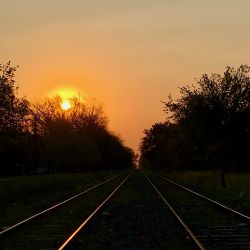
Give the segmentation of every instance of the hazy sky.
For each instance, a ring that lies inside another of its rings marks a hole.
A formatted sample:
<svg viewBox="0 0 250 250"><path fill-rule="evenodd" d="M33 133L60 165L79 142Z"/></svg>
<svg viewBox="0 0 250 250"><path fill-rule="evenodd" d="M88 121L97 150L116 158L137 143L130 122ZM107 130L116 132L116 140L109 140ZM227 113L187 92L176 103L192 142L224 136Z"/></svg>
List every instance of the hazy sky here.
<svg viewBox="0 0 250 250"><path fill-rule="evenodd" d="M53 89L68 86L79 90L81 94L93 97L103 104L110 121L109 126L111 130L121 135L127 145L136 149L143 134L143 130L158 121L163 121L165 117L161 101L166 100L169 93L177 95L179 86L194 82L194 77L199 78L202 73L222 73L227 65L238 67L241 64L250 63L250 0L71 0L0 0L0 63L4 64L11 59L13 65L19 65L16 79L20 89L20 95L26 95L28 99L33 100L39 99L47 95Z"/></svg>

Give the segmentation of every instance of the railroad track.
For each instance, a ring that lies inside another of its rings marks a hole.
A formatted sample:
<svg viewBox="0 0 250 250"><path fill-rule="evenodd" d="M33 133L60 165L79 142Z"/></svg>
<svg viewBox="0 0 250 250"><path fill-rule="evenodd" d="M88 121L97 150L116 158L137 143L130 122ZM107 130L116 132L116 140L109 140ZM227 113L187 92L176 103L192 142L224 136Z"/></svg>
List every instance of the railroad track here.
<svg viewBox="0 0 250 250"><path fill-rule="evenodd" d="M117 176L48 209L22 222L15 225L9 229L1 232L0 239L1 249L74 249L174 249L250 249L250 227L248 221L248 217L227 208L227 214L223 211L224 207L209 199L204 200L202 196L161 176L146 176L136 172L130 179L131 173L125 177ZM94 192L105 185L100 192ZM123 185L123 190L117 194ZM79 198L84 195L84 200ZM220 205L220 211L216 210ZM208 206L212 202L213 206Z"/></svg>
<svg viewBox="0 0 250 250"><path fill-rule="evenodd" d="M110 200L117 192L120 188L128 179L131 175L130 173L112 192L105 200L101 202L101 204L92 212L91 213L81 224L64 242L59 248L59 250L62 250L67 248L71 246L70 245L79 232L87 225L89 221L93 219L96 215Z"/></svg>
<svg viewBox="0 0 250 250"><path fill-rule="evenodd" d="M162 196L157 196L154 189L159 192L149 179L138 173L134 173L119 195L115 195L117 190L126 182L129 176L110 194L108 198L99 205L91 214L68 238L60 247L59 250L68 249L72 249L76 250L81 249L141 249L145 250L162 249L204 249L197 238L193 235L190 229L182 221L182 226L185 225L185 231L175 219L176 215L172 209L166 209L165 200ZM87 229L85 227L91 219L92 221ZM153 185L153 189L149 184Z"/></svg>
<svg viewBox="0 0 250 250"><path fill-rule="evenodd" d="M86 217L93 208L110 193L113 188L121 185L124 181L124 174L121 174L100 183L84 191L48 208L33 215L11 226L0 232L0 249L57 249L60 245L74 229L82 219ZM120 188L116 188L116 192Z"/></svg>
<svg viewBox="0 0 250 250"><path fill-rule="evenodd" d="M173 215L165 206L141 174L135 172L132 179L129 183L127 181L130 176L113 178L92 188L92 192L86 191L38 214L19 223L2 232L0 236L0 243L1 249L61 249L158 249L195 249L198 242L192 243L189 239L191 230L183 233ZM110 187L105 186L101 191L102 195L98 192L98 198L94 192L99 187L104 187L104 183L110 185ZM117 193L126 181L127 183L122 192ZM84 200L79 198L84 194ZM88 223L90 227L86 230ZM84 237L89 234L89 238ZM83 203L86 203L83 209Z"/></svg>
<svg viewBox="0 0 250 250"><path fill-rule="evenodd" d="M205 249L250 249L250 217L209 198L170 180L165 177L157 175L150 175L150 182L157 187L157 189L160 194L164 198L170 202L173 208L177 213L185 222L198 240Z"/></svg>

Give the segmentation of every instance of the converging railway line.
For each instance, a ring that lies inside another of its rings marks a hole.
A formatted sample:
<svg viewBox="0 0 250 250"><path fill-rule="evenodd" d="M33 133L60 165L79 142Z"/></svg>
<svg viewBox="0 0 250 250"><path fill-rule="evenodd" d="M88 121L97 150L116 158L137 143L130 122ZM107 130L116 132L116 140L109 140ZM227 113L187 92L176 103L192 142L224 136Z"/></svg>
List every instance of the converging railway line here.
<svg viewBox="0 0 250 250"><path fill-rule="evenodd" d="M130 249L139 249L143 250L160 249L199 249L195 242L191 240L188 233L182 228L169 209L165 205L141 173L133 173L129 180L123 186L119 193L115 194L111 200L106 205L93 219L86 229L78 231L70 240L67 245L63 245L60 249Z"/></svg>
<svg viewBox="0 0 250 250"><path fill-rule="evenodd" d="M235 212L197 194L161 176L150 174L146 175L138 171L127 174L123 174L110 179L35 215L5 230L0 233L0 243L1 249L44 249L128 249L250 249L250 218L245 215Z"/></svg>
<svg viewBox="0 0 250 250"><path fill-rule="evenodd" d="M194 243L188 240L188 235L179 225L171 213L160 199L141 173L133 173L132 176L128 175L122 175L100 184L82 193L41 212L5 230L0 233L0 243L1 249L111 249L194 249Z"/></svg>

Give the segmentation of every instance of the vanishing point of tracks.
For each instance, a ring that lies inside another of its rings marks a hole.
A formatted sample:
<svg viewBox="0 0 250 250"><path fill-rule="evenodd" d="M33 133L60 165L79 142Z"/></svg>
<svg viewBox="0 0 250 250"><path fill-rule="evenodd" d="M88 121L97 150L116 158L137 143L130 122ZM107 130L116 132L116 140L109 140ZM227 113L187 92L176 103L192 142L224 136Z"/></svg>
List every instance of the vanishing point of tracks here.
<svg viewBox="0 0 250 250"><path fill-rule="evenodd" d="M250 249L250 218L181 186L161 176L151 175L147 176L137 172L127 175L117 176L37 214L5 230L0 233L0 249L130 249Z"/></svg>

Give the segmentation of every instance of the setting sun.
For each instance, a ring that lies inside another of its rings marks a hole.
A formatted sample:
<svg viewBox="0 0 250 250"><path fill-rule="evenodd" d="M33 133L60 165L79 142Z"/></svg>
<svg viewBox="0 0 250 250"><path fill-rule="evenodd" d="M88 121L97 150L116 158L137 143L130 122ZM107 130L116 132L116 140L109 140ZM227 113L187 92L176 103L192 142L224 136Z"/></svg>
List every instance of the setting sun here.
<svg viewBox="0 0 250 250"><path fill-rule="evenodd" d="M71 104L69 100L64 100L61 105L61 108L66 111L67 110L71 108Z"/></svg>

